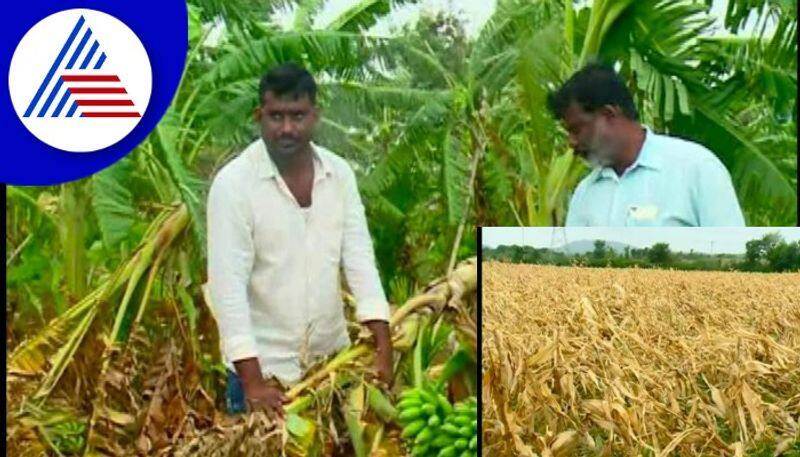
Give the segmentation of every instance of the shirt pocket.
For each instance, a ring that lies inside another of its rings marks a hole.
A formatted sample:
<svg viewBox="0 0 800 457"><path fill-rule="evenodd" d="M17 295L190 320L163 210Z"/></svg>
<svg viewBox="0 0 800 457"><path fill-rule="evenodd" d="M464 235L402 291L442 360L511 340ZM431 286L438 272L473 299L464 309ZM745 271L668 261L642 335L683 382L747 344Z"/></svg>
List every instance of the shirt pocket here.
<svg viewBox="0 0 800 457"><path fill-rule="evenodd" d="M290 246L297 245L302 228L292 216L293 208L286 203L283 196L279 195L277 187L274 182L268 182L264 187L260 188L261 196L253 198L251 202L254 220L253 235L254 248L258 262L263 265L273 265L282 261L284 255L290 251Z"/></svg>
<svg viewBox="0 0 800 457"><path fill-rule="evenodd" d="M342 246L344 233L343 226L343 218L340 217L330 223L326 224L318 235L319 242L324 258L335 265L339 264L342 254Z"/></svg>
<svg viewBox="0 0 800 457"><path fill-rule="evenodd" d="M659 226L663 225L662 220L664 215L662 208L653 203L637 203L637 204L629 204L625 210L625 225L628 226L638 227Z"/></svg>
<svg viewBox="0 0 800 457"><path fill-rule="evenodd" d="M631 205L638 206L637 210L633 210L629 206L626 219L626 226L639 227L667 227L671 226L676 227L690 226L694 225L691 221L686 219L686 217L674 208L661 208L654 205Z"/></svg>
<svg viewBox="0 0 800 457"><path fill-rule="evenodd" d="M344 202L342 196L336 195L326 195L326 198L321 203L319 212L314 215L315 219L313 226L316 241L315 246L320 250L316 253L329 262L337 265L340 261L342 253L342 246L345 227Z"/></svg>

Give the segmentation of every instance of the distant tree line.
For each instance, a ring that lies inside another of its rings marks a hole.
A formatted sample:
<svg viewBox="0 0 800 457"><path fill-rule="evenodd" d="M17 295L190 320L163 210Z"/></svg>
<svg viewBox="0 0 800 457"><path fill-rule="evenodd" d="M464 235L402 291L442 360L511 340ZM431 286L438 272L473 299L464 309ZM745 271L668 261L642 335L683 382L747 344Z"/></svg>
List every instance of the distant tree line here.
<svg viewBox="0 0 800 457"><path fill-rule="evenodd" d="M800 271L800 241L786 242L777 232L746 242L746 253L742 255L732 254L711 254L695 252L676 252L671 250L668 243L656 243L649 247L643 248L626 247L623 251L613 250L602 240L594 240L594 251L577 254L572 254L546 248L535 248L531 246L501 245L495 248L483 247L483 259L515 263L541 264L565 266L605 267L622 268L634 267L645 268L671 268L681 270L724 270L774 272Z"/></svg>

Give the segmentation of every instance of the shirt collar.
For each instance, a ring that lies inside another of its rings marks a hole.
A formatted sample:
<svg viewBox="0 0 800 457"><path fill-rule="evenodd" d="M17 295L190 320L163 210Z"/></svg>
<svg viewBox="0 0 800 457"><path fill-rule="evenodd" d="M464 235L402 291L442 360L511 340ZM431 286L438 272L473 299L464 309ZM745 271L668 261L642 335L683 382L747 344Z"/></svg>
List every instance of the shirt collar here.
<svg viewBox="0 0 800 457"><path fill-rule="evenodd" d="M255 156L257 173L259 178L266 179L274 178L277 174L277 168L268 153L266 145L262 138L258 142L258 147ZM315 171L315 182L325 176L331 176L333 168L329 158L320 151L320 147L311 142Z"/></svg>
<svg viewBox="0 0 800 457"><path fill-rule="evenodd" d="M642 166L658 170L662 167L662 158L655 150L657 147L657 135L649 127L645 126L646 134L645 140L638 157L633 166Z"/></svg>
<svg viewBox="0 0 800 457"><path fill-rule="evenodd" d="M662 167L661 157L654 151L656 148L656 135L649 126L644 126L646 133L645 139L638 156L634 163L627 170L632 170L638 167L643 167L658 170ZM612 167L601 167L603 168L593 170L595 181L605 178L617 178L616 173Z"/></svg>

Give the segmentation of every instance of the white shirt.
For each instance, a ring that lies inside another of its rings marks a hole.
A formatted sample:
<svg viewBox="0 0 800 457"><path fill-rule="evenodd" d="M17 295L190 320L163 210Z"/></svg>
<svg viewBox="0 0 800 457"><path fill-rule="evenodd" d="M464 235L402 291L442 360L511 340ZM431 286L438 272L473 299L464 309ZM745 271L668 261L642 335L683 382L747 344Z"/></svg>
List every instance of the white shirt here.
<svg viewBox="0 0 800 457"><path fill-rule="evenodd" d="M333 353L349 344L339 280L340 262L357 303L356 315L359 321L389 320L389 310L376 266L372 244L354 173L345 160L324 148L314 145L314 178L311 207L302 209L288 188L267 152L265 143L259 138L219 171L212 183L208 199L208 287L220 334L221 351L226 365L233 370L233 361L254 357L258 358L264 376L274 375L283 383L290 384L299 380L307 367L306 362Z"/></svg>
<svg viewBox="0 0 800 457"><path fill-rule="evenodd" d="M726 168L714 154L702 145L678 138L657 134L647 127L645 140L636 160L620 177L611 167L596 168L584 178L577 187L571 200L566 222L566 226L744 226L744 220L730 176Z"/></svg>

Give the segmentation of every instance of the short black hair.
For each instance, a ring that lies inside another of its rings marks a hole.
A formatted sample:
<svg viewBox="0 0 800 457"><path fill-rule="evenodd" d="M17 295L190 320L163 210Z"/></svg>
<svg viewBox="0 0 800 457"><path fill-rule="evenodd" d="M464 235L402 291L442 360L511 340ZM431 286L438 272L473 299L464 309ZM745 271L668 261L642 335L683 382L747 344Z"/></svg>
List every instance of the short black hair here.
<svg viewBox="0 0 800 457"><path fill-rule="evenodd" d="M259 86L259 103L263 103L263 99L266 92L272 92L279 97L290 96L295 99L299 98L306 95L312 103L316 103L316 98L317 86L312 75L303 67L296 63L292 62L287 62L271 69L262 77Z"/></svg>
<svg viewBox="0 0 800 457"><path fill-rule="evenodd" d="M562 119L566 110L571 103L575 102L587 112L593 112L606 105L618 106L626 117L632 120L638 120L638 113L631 94L623 80L611 66L601 63L590 63L574 74L557 90L548 94L547 99L548 108L556 118Z"/></svg>

